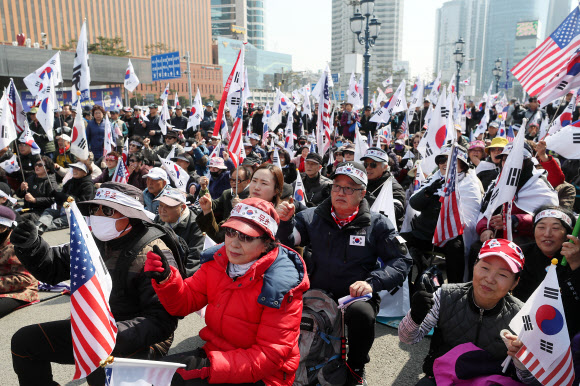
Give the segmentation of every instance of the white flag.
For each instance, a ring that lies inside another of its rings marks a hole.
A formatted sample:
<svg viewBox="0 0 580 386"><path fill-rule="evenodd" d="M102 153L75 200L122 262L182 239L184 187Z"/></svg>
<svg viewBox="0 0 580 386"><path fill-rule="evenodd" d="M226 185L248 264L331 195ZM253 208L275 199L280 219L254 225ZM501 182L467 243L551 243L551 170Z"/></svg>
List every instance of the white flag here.
<svg viewBox="0 0 580 386"><path fill-rule="evenodd" d="M104 140L103 157L104 157L111 151L116 147L116 145L113 139L113 137L112 128L109 120L107 115L105 115L104 122Z"/></svg>
<svg viewBox="0 0 580 386"><path fill-rule="evenodd" d="M8 95L6 91L0 100L0 148L3 149L9 146L17 137L15 126L10 110L10 107L8 101Z"/></svg>
<svg viewBox="0 0 580 386"><path fill-rule="evenodd" d="M387 216L391 221L397 232L396 218L395 214L393 194L393 177L390 177L383 185L379 194L372 206L371 205L370 211L376 213L381 213Z"/></svg>
<svg viewBox="0 0 580 386"><path fill-rule="evenodd" d="M171 160L163 158L159 156L158 157L163 167L173 182L176 188L185 193L187 187L187 183L189 180L189 176L185 170Z"/></svg>
<svg viewBox="0 0 580 386"><path fill-rule="evenodd" d="M31 148L31 152L33 155L37 155L41 153L41 149L39 147L36 143L33 136L32 132L28 126L27 126L24 131L21 135L19 139L19 143L24 143L30 146Z"/></svg>
<svg viewBox="0 0 580 386"><path fill-rule="evenodd" d="M62 76L60 58L60 51L59 51L41 67L24 78L24 83L33 96L35 96L41 91L44 86L44 84L47 80L52 78L55 86L62 82Z"/></svg>
<svg viewBox="0 0 580 386"><path fill-rule="evenodd" d="M175 107L180 106L178 97L178 93L176 92L175 91L174 98L174 103Z"/></svg>
<svg viewBox="0 0 580 386"><path fill-rule="evenodd" d="M411 95L411 102L409 108L410 111L414 111L415 108L421 106L423 102L424 87L423 83L420 78L420 76L417 76L415 83L414 83Z"/></svg>
<svg viewBox="0 0 580 386"><path fill-rule="evenodd" d="M293 114L294 110L293 108L288 112L287 117L287 122L285 128L285 148L290 152L294 151L293 150L294 143L293 122Z"/></svg>
<svg viewBox="0 0 580 386"><path fill-rule="evenodd" d="M231 80L230 86L228 92L226 101L229 109L232 114L235 114L238 110L238 106L243 105L245 78L244 62L245 60L245 45L242 45L240 53L234 68L230 74Z"/></svg>
<svg viewBox="0 0 580 386"><path fill-rule="evenodd" d="M392 75L386 79L382 82L383 87L387 87L388 85L392 85L393 83L393 75Z"/></svg>
<svg viewBox="0 0 580 386"><path fill-rule="evenodd" d="M148 386L152 385L159 386L169 386L176 369L186 367L186 365L178 363L122 358L115 357L113 363L106 365L105 372L107 381L106 386L125 386L129 385L138 386Z"/></svg>
<svg viewBox="0 0 580 386"><path fill-rule="evenodd" d="M356 79L354 72L352 72L349 84L348 97L347 102L352 103L353 105L353 110L359 110L363 107L362 91L359 87L359 84Z"/></svg>
<svg viewBox="0 0 580 386"><path fill-rule="evenodd" d="M90 100L90 83L91 79L90 74L90 70L88 60L88 44L86 28L86 20L82 26L78 41L73 65L72 86L72 98L73 106L78 100L83 101Z"/></svg>
<svg viewBox="0 0 580 386"><path fill-rule="evenodd" d="M119 111L120 113L123 106L121 100L117 95L115 98L115 109Z"/></svg>
<svg viewBox="0 0 580 386"><path fill-rule="evenodd" d="M124 86L129 92L133 92L135 88L139 85L140 82L135 72L132 64L130 59L129 58L128 65L125 75L124 82Z"/></svg>
<svg viewBox="0 0 580 386"><path fill-rule="evenodd" d="M76 115L73 126L70 151L74 155L81 160L87 160L89 156L89 152L88 147L86 136L86 130L84 122L82 115L82 108L79 102L76 106Z"/></svg>
<svg viewBox="0 0 580 386"><path fill-rule="evenodd" d="M470 84L470 77L468 77L468 78L462 81L461 84L467 86L471 85Z"/></svg>
<svg viewBox="0 0 580 386"><path fill-rule="evenodd" d="M204 233L204 243L203 250L205 250L217 245L214 240L210 238L207 234Z"/></svg>
<svg viewBox="0 0 580 386"><path fill-rule="evenodd" d="M439 155L447 137L447 116L450 112L446 109L446 100L447 98L445 90L443 88L435 109L432 114L431 120L426 133L421 140L418 147L419 151L424 158L421 165L424 170L429 174L436 168L435 157Z"/></svg>
<svg viewBox="0 0 580 386"><path fill-rule="evenodd" d="M365 153L369 147L367 141L363 140L359 130L359 127L358 122L355 129L355 137L354 141L355 147L355 153L354 157L355 161L360 162L360 158L364 156Z"/></svg>
<svg viewBox="0 0 580 386"><path fill-rule="evenodd" d="M48 78L44 84L44 89L37 94L37 103L39 103L37 118L44 130L50 142L54 139L53 134L53 129L55 117L54 113L58 102L56 97L55 88L53 81L53 78Z"/></svg>
<svg viewBox="0 0 580 386"><path fill-rule="evenodd" d="M281 169L282 169L282 165L281 165L279 153L278 149L279 148L274 145L274 151L272 163L276 166L277 166ZM292 167L291 165L290 167Z"/></svg>
<svg viewBox="0 0 580 386"><path fill-rule="evenodd" d="M577 127L576 124L571 124L561 129L554 134L549 136L545 140L547 149L551 150L568 159L580 159L580 127Z"/></svg>
<svg viewBox="0 0 580 386"><path fill-rule="evenodd" d="M169 94L169 84L168 82L163 92L160 97L161 100L167 101Z"/></svg>
<svg viewBox="0 0 580 386"><path fill-rule="evenodd" d="M295 183L294 195L293 196L294 200L297 201L301 202L305 204L307 200L306 195L305 188L300 174L298 171L297 176ZM294 167L296 166L292 164L288 167Z"/></svg>
<svg viewBox="0 0 580 386"><path fill-rule="evenodd" d="M167 129L169 125L167 122L170 118L170 115L167 104L167 99L163 99L158 124L161 129L163 135L167 135Z"/></svg>
<svg viewBox="0 0 580 386"><path fill-rule="evenodd" d="M8 174L16 172L20 170L20 167L17 161L17 157L16 154L12 154L14 155L9 159L0 163L0 167L5 170Z"/></svg>
<svg viewBox="0 0 580 386"><path fill-rule="evenodd" d="M392 114L402 111L407 110L407 104L405 96L405 90L406 84L405 80L403 80L392 97L390 101L386 104L372 117L371 116L370 122L378 122L376 123L384 122L388 122Z"/></svg>
<svg viewBox="0 0 580 386"><path fill-rule="evenodd" d="M455 81L456 73L454 73L451 78L448 85L447 92L449 94L451 94L455 92Z"/></svg>
<svg viewBox="0 0 580 386"><path fill-rule="evenodd" d="M440 80L441 74L439 73L437 77L433 82L431 91L428 97L429 101L431 101L431 103L437 103L439 95L439 91L441 83Z"/></svg>
<svg viewBox="0 0 580 386"><path fill-rule="evenodd" d="M198 88L191 110L188 122L187 128L194 127L200 124L203 118L203 107L202 100L200 92Z"/></svg>
<svg viewBox="0 0 580 386"><path fill-rule="evenodd" d="M244 101L247 101L252 95L249 86L248 77L248 73L247 68L244 68L244 80L243 97Z"/></svg>

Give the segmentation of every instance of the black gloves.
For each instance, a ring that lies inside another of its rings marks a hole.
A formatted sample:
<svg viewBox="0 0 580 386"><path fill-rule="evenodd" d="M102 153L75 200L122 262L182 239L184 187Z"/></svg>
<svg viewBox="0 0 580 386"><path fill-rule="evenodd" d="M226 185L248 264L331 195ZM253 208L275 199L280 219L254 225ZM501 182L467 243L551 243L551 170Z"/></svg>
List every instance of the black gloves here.
<svg viewBox="0 0 580 386"><path fill-rule="evenodd" d="M176 371L184 380L199 379L205 379L209 377L210 373L210 361L207 357L203 358L198 356L189 356L182 359L180 357L179 362L187 365L185 368L180 368Z"/></svg>
<svg viewBox="0 0 580 386"><path fill-rule="evenodd" d="M430 185L425 188L425 194L432 196L442 187L444 183L444 179L439 179L435 181Z"/></svg>
<svg viewBox="0 0 580 386"><path fill-rule="evenodd" d="M36 242L39 237L37 228L32 221L26 220L19 223L12 231L10 238L10 242L16 247L26 249L32 247Z"/></svg>
<svg viewBox="0 0 580 386"><path fill-rule="evenodd" d="M416 324L420 325L423 321L431 309L434 304L433 295L432 293L426 290L425 286L422 282L419 283L419 287L418 291L413 294L411 301L411 309L410 314L412 319Z"/></svg>
<svg viewBox="0 0 580 386"><path fill-rule="evenodd" d="M145 276L149 278L153 279L158 283L162 282L170 276L171 272L168 262L158 245L153 246L153 251L149 251L147 254L147 259L145 263L144 270Z"/></svg>

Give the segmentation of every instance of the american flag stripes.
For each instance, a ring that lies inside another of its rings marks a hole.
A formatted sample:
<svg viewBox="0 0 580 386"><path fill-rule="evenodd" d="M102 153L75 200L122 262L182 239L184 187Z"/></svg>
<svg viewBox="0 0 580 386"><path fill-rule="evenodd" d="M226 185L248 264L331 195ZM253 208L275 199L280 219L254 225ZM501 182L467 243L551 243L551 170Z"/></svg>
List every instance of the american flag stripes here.
<svg viewBox="0 0 580 386"><path fill-rule="evenodd" d="M234 126L232 131L230 140L228 144L228 153L236 169L239 166L244 158L242 136L243 138L243 105L244 104L240 103L236 112L234 123Z"/></svg>
<svg viewBox="0 0 580 386"><path fill-rule="evenodd" d="M463 224L458 194L456 189L457 175L457 161L458 149L454 144L451 150L451 154L448 161L447 172L445 177L444 196L440 198L442 204L437 225L435 231L433 239L433 244L442 247L448 241L458 236L463 234Z"/></svg>
<svg viewBox="0 0 580 386"><path fill-rule="evenodd" d="M71 329L75 362L75 371L73 379L82 379L99 367L100 361L107 358L113 350L116 341L117 327L109 306L108 300L112 287L112 280L94 242L87 226L75 203L72 203L68 210L70 229L70 267L71 289Z"/></svg>
<svg viewBox="0 0 580 386"><path fill-rule="evenodd" d="M112 182L127 183L129 178L129 174L127 168L123 159L119 157L117 164L117 165L112 178Z"/></svg>
<svg viewBox="0 0 580 386"><path fill-rule="evenodd" d="M526 92L533 96L539 93L543 87L552 77L556 73L565 66L569 59L580 46L580 8L576 7L550 36L539 46L518 63L511 71L514 76L518 79Z"/></svg>
<svg viewBox="0 0 580 386"><path fill-rule="evenodd" d="M545 386L565 386L572 385L574 378L574 374L571 350L569 347L561 362L556 367L550 371L546 371L540 364L539 360L523 345L516 355L516 356L528 369L541 384Z"/></svg>
<svg viewBox="0 0 580 386"><path fill-rule="evenodd" d="M22 101L15 87L13 80L11 78L7 91L8 99L8 103L9 107L17 134L22 133L27 125L26 114L23 109Z"/></svg>

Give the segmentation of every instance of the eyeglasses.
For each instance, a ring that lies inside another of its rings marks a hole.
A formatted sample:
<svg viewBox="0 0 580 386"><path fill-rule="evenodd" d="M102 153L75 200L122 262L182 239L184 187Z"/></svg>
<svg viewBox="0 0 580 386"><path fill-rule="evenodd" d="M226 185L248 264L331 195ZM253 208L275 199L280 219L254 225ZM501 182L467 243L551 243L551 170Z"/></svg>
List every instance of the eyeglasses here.
<svg viewBox="0 0 580 386"><path fill-rule="evenodd" d="M240 180L242 179L237 179L237 182L240 183L241 183L248 180L249 179ZM230 183L232 183L236 182L236 179L232 178L229 179Z"/></svg>
<svg viewBox="0 0 580 386"><path fill-rule="evenodd" d="M339 192L342 190L343 194L350 195L351 195L356 191L362 191L365 189L359 188L344 187L339 185L333 184L332 187L332 192L338 193Z"/></svg>
<svg viewBox="0 0 580 386"><path fill-rule="evenodd" d="M101 208L101 212L107 217L112 217L116 211L112 208L106 206L98 205L90 205L89 208L89 214L92 215L96 215L96 214Z"/></svg>
<svg viewBox="0 0 580 386"><path fill-rule="evenodd" d="M371 168L373 169L377 167L379 165L375 162L367 162L369 163L364 163L364 165L365 169L370 167Z"/></svg>
<svg viewBox="0 0 580 386"><path fill-rule="evenodd" d="M36 167L43 167L44 165L45 164L38 162L40 163L36 163L35 166Z"/></svg>
<svg viewBox="0 0 580 386"><path fill-rule="evenodd" d="M129 163L135 163L139 162L139 161L135 159L131 159L130 158Z"/></svg>
<svg viewBox="0 0 580 386"><path fill-rule="evenodd" d="M249 236L231 228L226 227L225 230L225 235L230 238L238 237L239 241L243 242L248 243L261 238L261 236L255 237Z"/></svg>

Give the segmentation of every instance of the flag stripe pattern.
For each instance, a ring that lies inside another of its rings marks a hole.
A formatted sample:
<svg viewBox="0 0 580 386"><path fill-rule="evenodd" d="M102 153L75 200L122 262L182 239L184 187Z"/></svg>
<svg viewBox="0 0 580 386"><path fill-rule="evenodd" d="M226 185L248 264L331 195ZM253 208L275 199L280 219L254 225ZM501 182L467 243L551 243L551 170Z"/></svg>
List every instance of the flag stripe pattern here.
<svg viewBox="0 0 580 386"><path fill-rule="evenodd" d="M580 46L580 8L576 7L552 34L539 46L518 63L511 71L521 84L526 92L533 96L539 93L552 76L565 66L568 60Z"/></svg>
<svg viewBox="0 0 580 386"><path fill-rule="evenodd" d="M557 366L550 371L546 371L540 364L539 360L523 345L516 355L516 356L528 369L541 384L545 386L567 386L572 385L574 378L573 364L570 346Z"/></svg>
<svg viewBox="0 0 580 386"><path fill-rule="evenodd" d="M114 174L112 178L112 182L127 183L129 178L129 174L126 166L125 163L122 158L119 158Z"/></svg>
<svg viewBox="0 0 580 386"><path fill-rule="evenodd" d="M444 196L441 197L442 203L438 221L433 238L433 245L442 246L451 239L463 234L463 228L460 211L458 193L456 189L457 165L457 160L458 148L454 145L450 157L448 164L448 170L444 187Z"/></svg>
<svg viewBox="0 0 580 386"><path fill-rule="evenodd" d="M228 153L236 169L240 165L243 159L242 141L243 131L243 112L242 108L243 104L240 103L237 110L235 118L233 130L232 130L230 142L228 144Z"/></svg>
<svg viewBox="0 0 580 386"><path fill-rule="evenodd" d="M115 321L97 275L94 263L98 263L90 253L76 217L75 211L70 210L70 240L71 304L71 329L75 362L75 371L73 379L80 379L86 377L99 366L99 362L109 356L115 345L117 330ZM100 264L104 264L99 255Z"/></svg>

